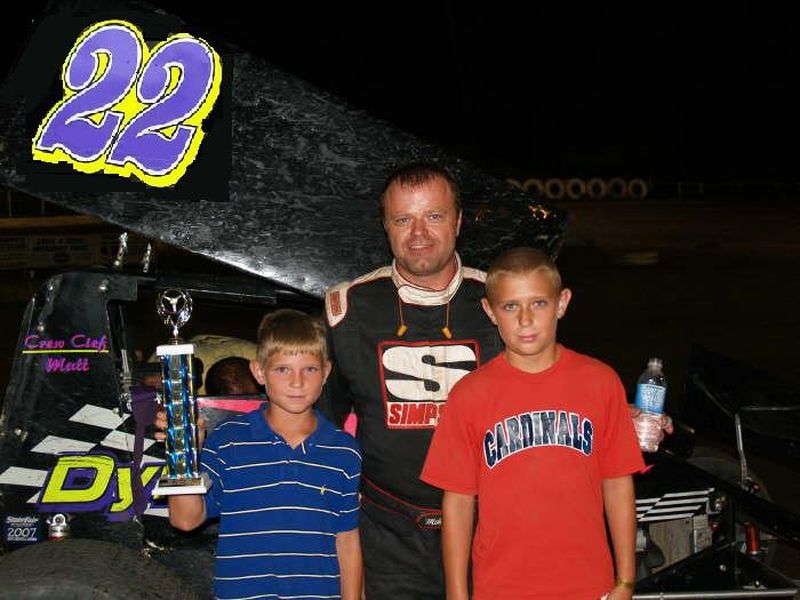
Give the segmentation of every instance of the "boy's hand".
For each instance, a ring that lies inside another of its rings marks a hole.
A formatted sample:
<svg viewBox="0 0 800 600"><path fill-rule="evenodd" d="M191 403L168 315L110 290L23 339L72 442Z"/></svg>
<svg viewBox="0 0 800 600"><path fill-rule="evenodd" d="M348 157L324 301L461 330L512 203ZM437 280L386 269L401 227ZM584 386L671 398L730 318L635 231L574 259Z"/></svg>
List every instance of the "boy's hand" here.
<svg viewBox="0 0 800 600"><path fill-rule="evenodd" d="M632 403L629 407L631 416L642 450L646 452L655 452L666 434L670 434L674 431L672 420L667 414L656 415L643 412Z"/></svg>
<svg viewBox="0 0 800 600"><path fill-rule="evenodd" d="M159 409L156 414L156 418L153 424L156 429L154 436L157 441L164 442L166 439L167 418L165 410ZM198 437L198 443L199 447L202 447L207 433L206 429L207 421L202 418L197 419Z"/></svg>
<svg viewBox="0 0 800 600"><path fill-rule="evenodd" d="M172 495L168 496L169 521L172 526L183 531L192 531L204 523L206 519L206 510L204 497L199 494L189 494L185 495Z"/></svg>
<svg viewBox="0 0 800 600"><path fill-rule="evenodd" d="M603 597L607 600L631 600L633 595L633 591L625 587L621 586L616 586Z"/></svg>

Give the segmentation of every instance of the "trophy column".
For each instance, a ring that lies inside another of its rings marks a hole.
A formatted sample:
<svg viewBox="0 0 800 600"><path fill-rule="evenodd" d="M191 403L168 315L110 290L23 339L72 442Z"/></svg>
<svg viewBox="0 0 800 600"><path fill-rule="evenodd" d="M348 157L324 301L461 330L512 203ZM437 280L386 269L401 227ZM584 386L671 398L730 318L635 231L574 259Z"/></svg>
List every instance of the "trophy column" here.
<svg viewBox="0 0 800 600"><path fill-rule="evenodd" d="M157 496L180 494L203 494L208 490L207 479L202 477L199 468L199 449L192 361L194 350L194 345L183 343L178 336L178 329L189 320L192 307L191 298L186 291L170 289L160 293L157 299L158 312L165 324L172 328L173 338L170 343L158 346L156 351L162 366L163 404L167 418L166 443L166 465L153 494Z"/></svg>

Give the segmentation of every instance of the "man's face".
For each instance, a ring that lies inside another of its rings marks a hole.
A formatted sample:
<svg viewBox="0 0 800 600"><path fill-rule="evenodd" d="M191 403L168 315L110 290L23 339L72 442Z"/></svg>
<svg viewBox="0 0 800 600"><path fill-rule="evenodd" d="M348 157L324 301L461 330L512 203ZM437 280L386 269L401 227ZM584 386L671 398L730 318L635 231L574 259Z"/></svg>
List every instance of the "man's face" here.
<svg viewBox="0 0 800 600"><path fill-rule="evenodd" d="M499 333L506 347L506 357L513 366L529 372L538 372L546 369L554 363L557 357L556 334L558 320L564 315L571 296L570 290L565 289L557 291L549 272L541 269L524 275L506 275L497 280L491 298L482 300L483 309L498 329Z"/></svg>
<svg viewBox="0 0 800 600"><path fill-rule="evenodd" d="M447 182L438 177L426 183L413 187L392 184L386 191L384 199L384 225L400 274L414 284L435 289L444 288L452 277L455 269L455 246L461 223L461 213L456 209L454 196Z"/></svg>

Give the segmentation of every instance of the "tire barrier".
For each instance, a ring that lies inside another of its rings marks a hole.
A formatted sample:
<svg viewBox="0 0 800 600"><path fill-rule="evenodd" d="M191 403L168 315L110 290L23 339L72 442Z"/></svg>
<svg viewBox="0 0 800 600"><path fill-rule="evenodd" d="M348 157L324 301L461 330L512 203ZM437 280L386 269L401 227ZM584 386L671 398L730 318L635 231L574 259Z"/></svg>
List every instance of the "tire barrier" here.
<svg viewBox="0 0 800 600"><path fill-rule="evenodd" d="M589 198L594 199L599 199L604 198L607 194L607 186L605 181L599 178L593 178L588 181L586 188Z"/></svg>
<svg viewBox="0 0 800 600"><path fill-rule="evenodd" d="M629 180L619 177L605 179L594 177L589 179L573 178L566 179L558 178L528 178L521 181L513 178L506 178L506 182L524 191L534 199L560 200L564 199L579 200L587 198L597 200L606 198L621 199L629 198L637 200L645 199L649 193L649 186L645 179L636 177Z"/></svg>
<svg viewBox="0 0 800 600"><path fill-rule="evenodd" d="M571 178L566 183L566 193L567 197L573 200L577 200L580 199L586 195L587 189L586 185L582 179L576 178Z"/></svg>
<svg viewBox="0 0 800 600"><path fill-rule="evenodd" d="M647 196L648 192L648 187L645 181L639 178L636 178L629 181L627 185L627 192L628 196L637 199L643 199Z"/></svg>
<svg viewBox="0 0 800 600"><path fill-rule="evenodd" d="M558 200L563 198L566 192L566 187L562 179L555 178L547 179L544 186L545 196L549 199L554 200Z"/></svg>
<svg viewBox="0 0 800 600"><path fill-rule="evenodd" d="M620 178L613 178L608 181L608 192L611 197L616 199L620 199L624 198L627 194L627 185L624 179Z"/></svg>
<svg viewBox="0 0 800 600"><path fill-rule="evenodd" d="M527 178L522 184L522 189L528 193L532 197L536 199L542 198L544 194L544 186L541 180L537 178Z"/></svg>

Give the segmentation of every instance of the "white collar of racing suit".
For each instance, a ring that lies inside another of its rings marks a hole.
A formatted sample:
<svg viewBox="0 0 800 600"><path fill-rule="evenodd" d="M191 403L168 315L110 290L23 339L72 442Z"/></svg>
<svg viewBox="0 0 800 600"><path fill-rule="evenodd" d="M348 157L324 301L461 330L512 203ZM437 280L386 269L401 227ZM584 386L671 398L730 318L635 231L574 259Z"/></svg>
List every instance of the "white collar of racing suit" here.
<svg viewBox="0 0 800 600"><path fill-rule="evenodd" d="M391 277L398 290L398 295L404 303L427 306L436 306L446 304L452 300L459 288L463 280L463 272L461 260L458 254L455 254L456 264L456 271L452 279L444 289L440 290L434 290L417 286L407 280L398 272L395 259L391 266Z"/></svg>

